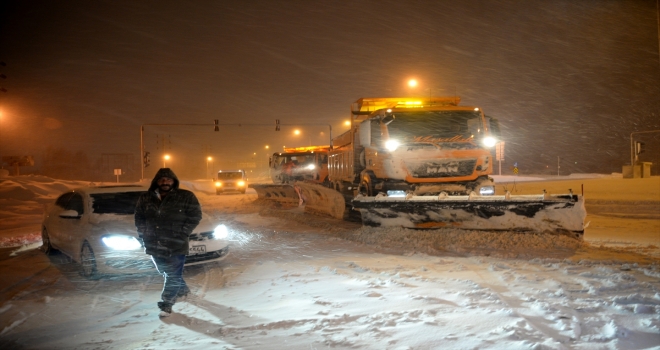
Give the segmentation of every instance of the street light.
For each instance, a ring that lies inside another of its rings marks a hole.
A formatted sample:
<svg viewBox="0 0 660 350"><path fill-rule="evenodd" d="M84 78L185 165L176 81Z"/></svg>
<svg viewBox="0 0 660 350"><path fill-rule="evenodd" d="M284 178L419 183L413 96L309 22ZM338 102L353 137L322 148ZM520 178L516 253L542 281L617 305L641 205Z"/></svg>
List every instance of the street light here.
<svg viewBox="0 0 660 350"><path fill-rule="evenodd" d="M166 154L165 156L164 154L163 161L163 168L166 168L166 160L167 162L170 158L170 155Z"/></svg>
<svg viewBox="0 0 660 350"><path fill-rule="evenodd" d="M295 129L294 132L295 135L297 136L301 135L301 131L299 129ZM309 135L309 146L311 146L312 145L311 140L311 135Z"/></svg>
<svg viewBox="0 0 660 350"><path fill-rule="evenodd" d="M212 161L212 157L208 156L206 160L207 160L206 165L207 168L206 175L209 176L209 161Z"/></svg>

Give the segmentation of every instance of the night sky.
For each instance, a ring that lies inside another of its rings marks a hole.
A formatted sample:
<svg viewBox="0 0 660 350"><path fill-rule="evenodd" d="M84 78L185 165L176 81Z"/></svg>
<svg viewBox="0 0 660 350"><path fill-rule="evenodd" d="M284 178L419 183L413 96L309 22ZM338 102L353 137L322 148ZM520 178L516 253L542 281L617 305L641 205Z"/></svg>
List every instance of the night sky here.
<svg viewBox="0 0 660 350"><path fill-rule="evenodd" d="M523 173L556 173L559 156L563 172L621 172L621 166L630 161L630 132L660 129L660 72L657 1L348 1L0 1L0 61L7 63L0 71L8 77L0 82L6 93L0 92L0 155L34 155L38 165L21 171L39 173L39 159L47 148L86 152L92 159L105 154L131 154L139 160L141 124L212 124L214 119L229 125L214 133L213 127L145 127L145 145L157 165L163 134L167 149L180 162L170 165L187 176L198 176L209 154L222 166L252 159L266 160L265 144L272 150L285 146L327 144L329 124L335 136L347 129L341 124L348 118L350 104L361 97L460 96L464 105L478 106L501 122L506 155L502 173L509 173L515 161ZM641 160L660 163L660 133L641 135L648 147ZM301 128L303 135L293 136L293 125L274 131L275 118ZM421 83L414 91L405 83L413 77Z"/></svg>

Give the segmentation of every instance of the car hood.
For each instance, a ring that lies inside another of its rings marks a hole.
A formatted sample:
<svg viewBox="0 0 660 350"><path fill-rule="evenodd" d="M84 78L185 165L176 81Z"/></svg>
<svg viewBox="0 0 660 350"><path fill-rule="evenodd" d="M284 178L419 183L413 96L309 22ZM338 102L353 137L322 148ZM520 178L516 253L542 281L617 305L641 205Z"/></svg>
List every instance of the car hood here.
<svg viewBox="0 0 660 350"><path fill-rule="evenodd" d="M93 225L102 227L108 233L115 233L113 232L122 233L132 233L133 236L137 237L137 229L135 225L135 220L133 215L107 214L91 214L89 221ZM202 218L198 226L193 231L193 233L212 232L220 224L213 220L208 214L202 212Z"/></svg>

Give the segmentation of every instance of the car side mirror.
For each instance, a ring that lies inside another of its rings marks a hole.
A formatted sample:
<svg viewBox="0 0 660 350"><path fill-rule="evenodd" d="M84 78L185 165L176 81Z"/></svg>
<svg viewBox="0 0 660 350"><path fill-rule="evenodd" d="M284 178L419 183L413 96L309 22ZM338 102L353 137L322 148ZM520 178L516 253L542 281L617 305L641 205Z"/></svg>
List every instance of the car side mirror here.
<svg viewBox="0 0 660 350"><path fill-rule="evenodd" d="M78 219L82 216L75 210L65 210L59 214L59 217L67 219Z"/></svg>

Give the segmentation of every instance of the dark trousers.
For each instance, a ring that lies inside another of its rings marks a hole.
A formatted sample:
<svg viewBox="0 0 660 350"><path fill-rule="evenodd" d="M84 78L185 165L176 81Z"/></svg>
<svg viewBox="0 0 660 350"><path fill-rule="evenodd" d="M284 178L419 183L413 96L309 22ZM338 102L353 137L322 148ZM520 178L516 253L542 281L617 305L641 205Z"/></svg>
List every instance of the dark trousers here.
<svg viewBox="0 0 660 350"><path fill-rule="evenodd" d="M184 255L175 255L177 256L163 257L152 256L152 259L159 273L164 276L164 286L161 296L162 304L169 305L173 305L176 301L177 296L185 293L188 289L182 275L186 256Z"/></svg>

